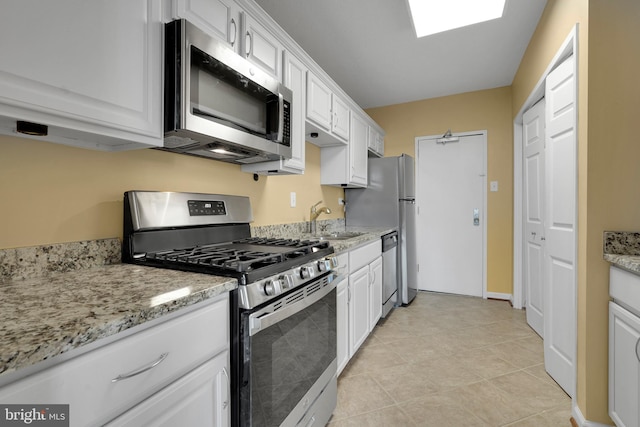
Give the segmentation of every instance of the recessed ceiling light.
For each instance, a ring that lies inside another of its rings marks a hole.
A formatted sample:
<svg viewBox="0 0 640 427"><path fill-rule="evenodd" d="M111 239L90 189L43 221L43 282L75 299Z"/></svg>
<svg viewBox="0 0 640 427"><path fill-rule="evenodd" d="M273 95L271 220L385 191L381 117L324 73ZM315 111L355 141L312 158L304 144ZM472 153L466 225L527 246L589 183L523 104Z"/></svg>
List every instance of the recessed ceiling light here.
<svg viewBox="0 0 640 427"><path fill-rule="evenodd" d="M415 31L418 38L445 31L495 19L502 17L506 0L407 0L412 18Z"/></svg>

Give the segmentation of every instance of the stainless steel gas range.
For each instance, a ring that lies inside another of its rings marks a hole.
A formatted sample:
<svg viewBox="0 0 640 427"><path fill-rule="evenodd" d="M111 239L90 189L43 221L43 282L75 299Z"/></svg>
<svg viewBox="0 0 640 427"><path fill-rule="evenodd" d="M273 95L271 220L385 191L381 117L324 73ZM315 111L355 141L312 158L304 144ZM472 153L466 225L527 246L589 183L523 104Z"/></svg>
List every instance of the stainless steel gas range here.
<svg viewBox="0 0 640 427"><path fill-rule="evenodd" d="M335 407L337 391L336 368L336 259L328 242L261 238L251 238L249 224L252 220L250 201L247 197L194 193L128 191L124 197L123 262L237 278L240 287L231 294L231 422L233 426L291 426L326 425Z"/></svg>

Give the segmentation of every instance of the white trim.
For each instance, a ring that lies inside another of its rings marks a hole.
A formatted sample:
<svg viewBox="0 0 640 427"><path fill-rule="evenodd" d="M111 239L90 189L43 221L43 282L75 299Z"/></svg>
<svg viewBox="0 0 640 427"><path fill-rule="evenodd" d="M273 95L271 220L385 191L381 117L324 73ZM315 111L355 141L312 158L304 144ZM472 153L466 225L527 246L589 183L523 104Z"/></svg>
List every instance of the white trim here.
<svg viewBox="0 0 640 427"><path fill-rule="evenodd" d="M513 295L511 294L506 293L486 292L486 297L487 299L491 299L504 300L512 302L513 300Z"/></svg>
<svg viewBox="0 0 640 427"><path fill-rule="evenodd" d="M483 223L483 234L482 238L483 250L483 267L482 299L488 299L487 284L487 225L488 221L487 198L487 161L488 139L488 130L476 131L464 132L452 134L453 137L458 137L482 135L484 137L483 142L483 211L484 218ZM415 149L414 156L416 160L415 174L415 189L417 206L419 210L419 201L416 196L419 194L419 177L417 164L419 140L442 138L442 134L437 135L423 136L415 137Z"/></svg>
<svg viewBox="0 0 640 427"><path fill-rule="evenodd" d="M610 424L603 424L586 420L579 408L576 404L572 404L572 415L574 419L579 427L610 427Z"/></svg>

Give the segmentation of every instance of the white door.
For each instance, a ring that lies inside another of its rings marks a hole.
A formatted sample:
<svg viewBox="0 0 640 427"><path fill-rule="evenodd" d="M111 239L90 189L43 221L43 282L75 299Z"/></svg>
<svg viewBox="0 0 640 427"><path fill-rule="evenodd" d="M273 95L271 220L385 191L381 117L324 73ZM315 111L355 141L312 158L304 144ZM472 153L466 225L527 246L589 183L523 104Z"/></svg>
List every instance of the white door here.
<svg viewBox="0 0 640 427"><path fill-rule="evenodd" d="M543 267L545 246L544 227L544 149L545 127L545 100L544 98L523 114L524 166L524 236L525 240L524 255L524 269L526 316L528 324L542 337L544 337L544 282Z"/></svg>
<svg viewBox="0 0 640 427"><path fill-rule="evenodd" d="M577 172L576 168L577 138L577 130L574 58L573 55L550 73L546 80L545 99L546 97L545 198L545 223L546 253L544 266L547 292L545 296L544 357L546 370L567 393L573 397L575 388L576 318L576 217Z"/></svg>
<svg viewBox="0 0 640 427"><path fill-rule="evenodd" d="M418 241L418 288L424 290L476 296L483 296L484 286L484 244L485 216L484 211L486 154L486 133L458 136L458 142L438 143L439 137L417 138L417 186L416 190ZM460 268L462 260L464 268Z"/></svg>

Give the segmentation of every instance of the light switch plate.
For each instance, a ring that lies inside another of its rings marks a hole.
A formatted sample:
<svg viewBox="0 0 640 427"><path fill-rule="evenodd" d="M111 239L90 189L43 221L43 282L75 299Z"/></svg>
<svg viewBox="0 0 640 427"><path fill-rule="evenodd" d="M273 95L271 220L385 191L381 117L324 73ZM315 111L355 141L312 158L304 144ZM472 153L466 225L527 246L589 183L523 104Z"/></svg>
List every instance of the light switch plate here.
<svg viewBox="0 0 640 427"><path fill-rule="evenodd" d="M290 206L291 208L295 208L296 206L296 192L291 192L290 195Z"/></svg>
<svg viewBox="0 0 640 427"><path fill-rule="evenodd" d="M497 192L498 190L498 181L491 181L490 184L490 191L493 192Z"/></svg>

